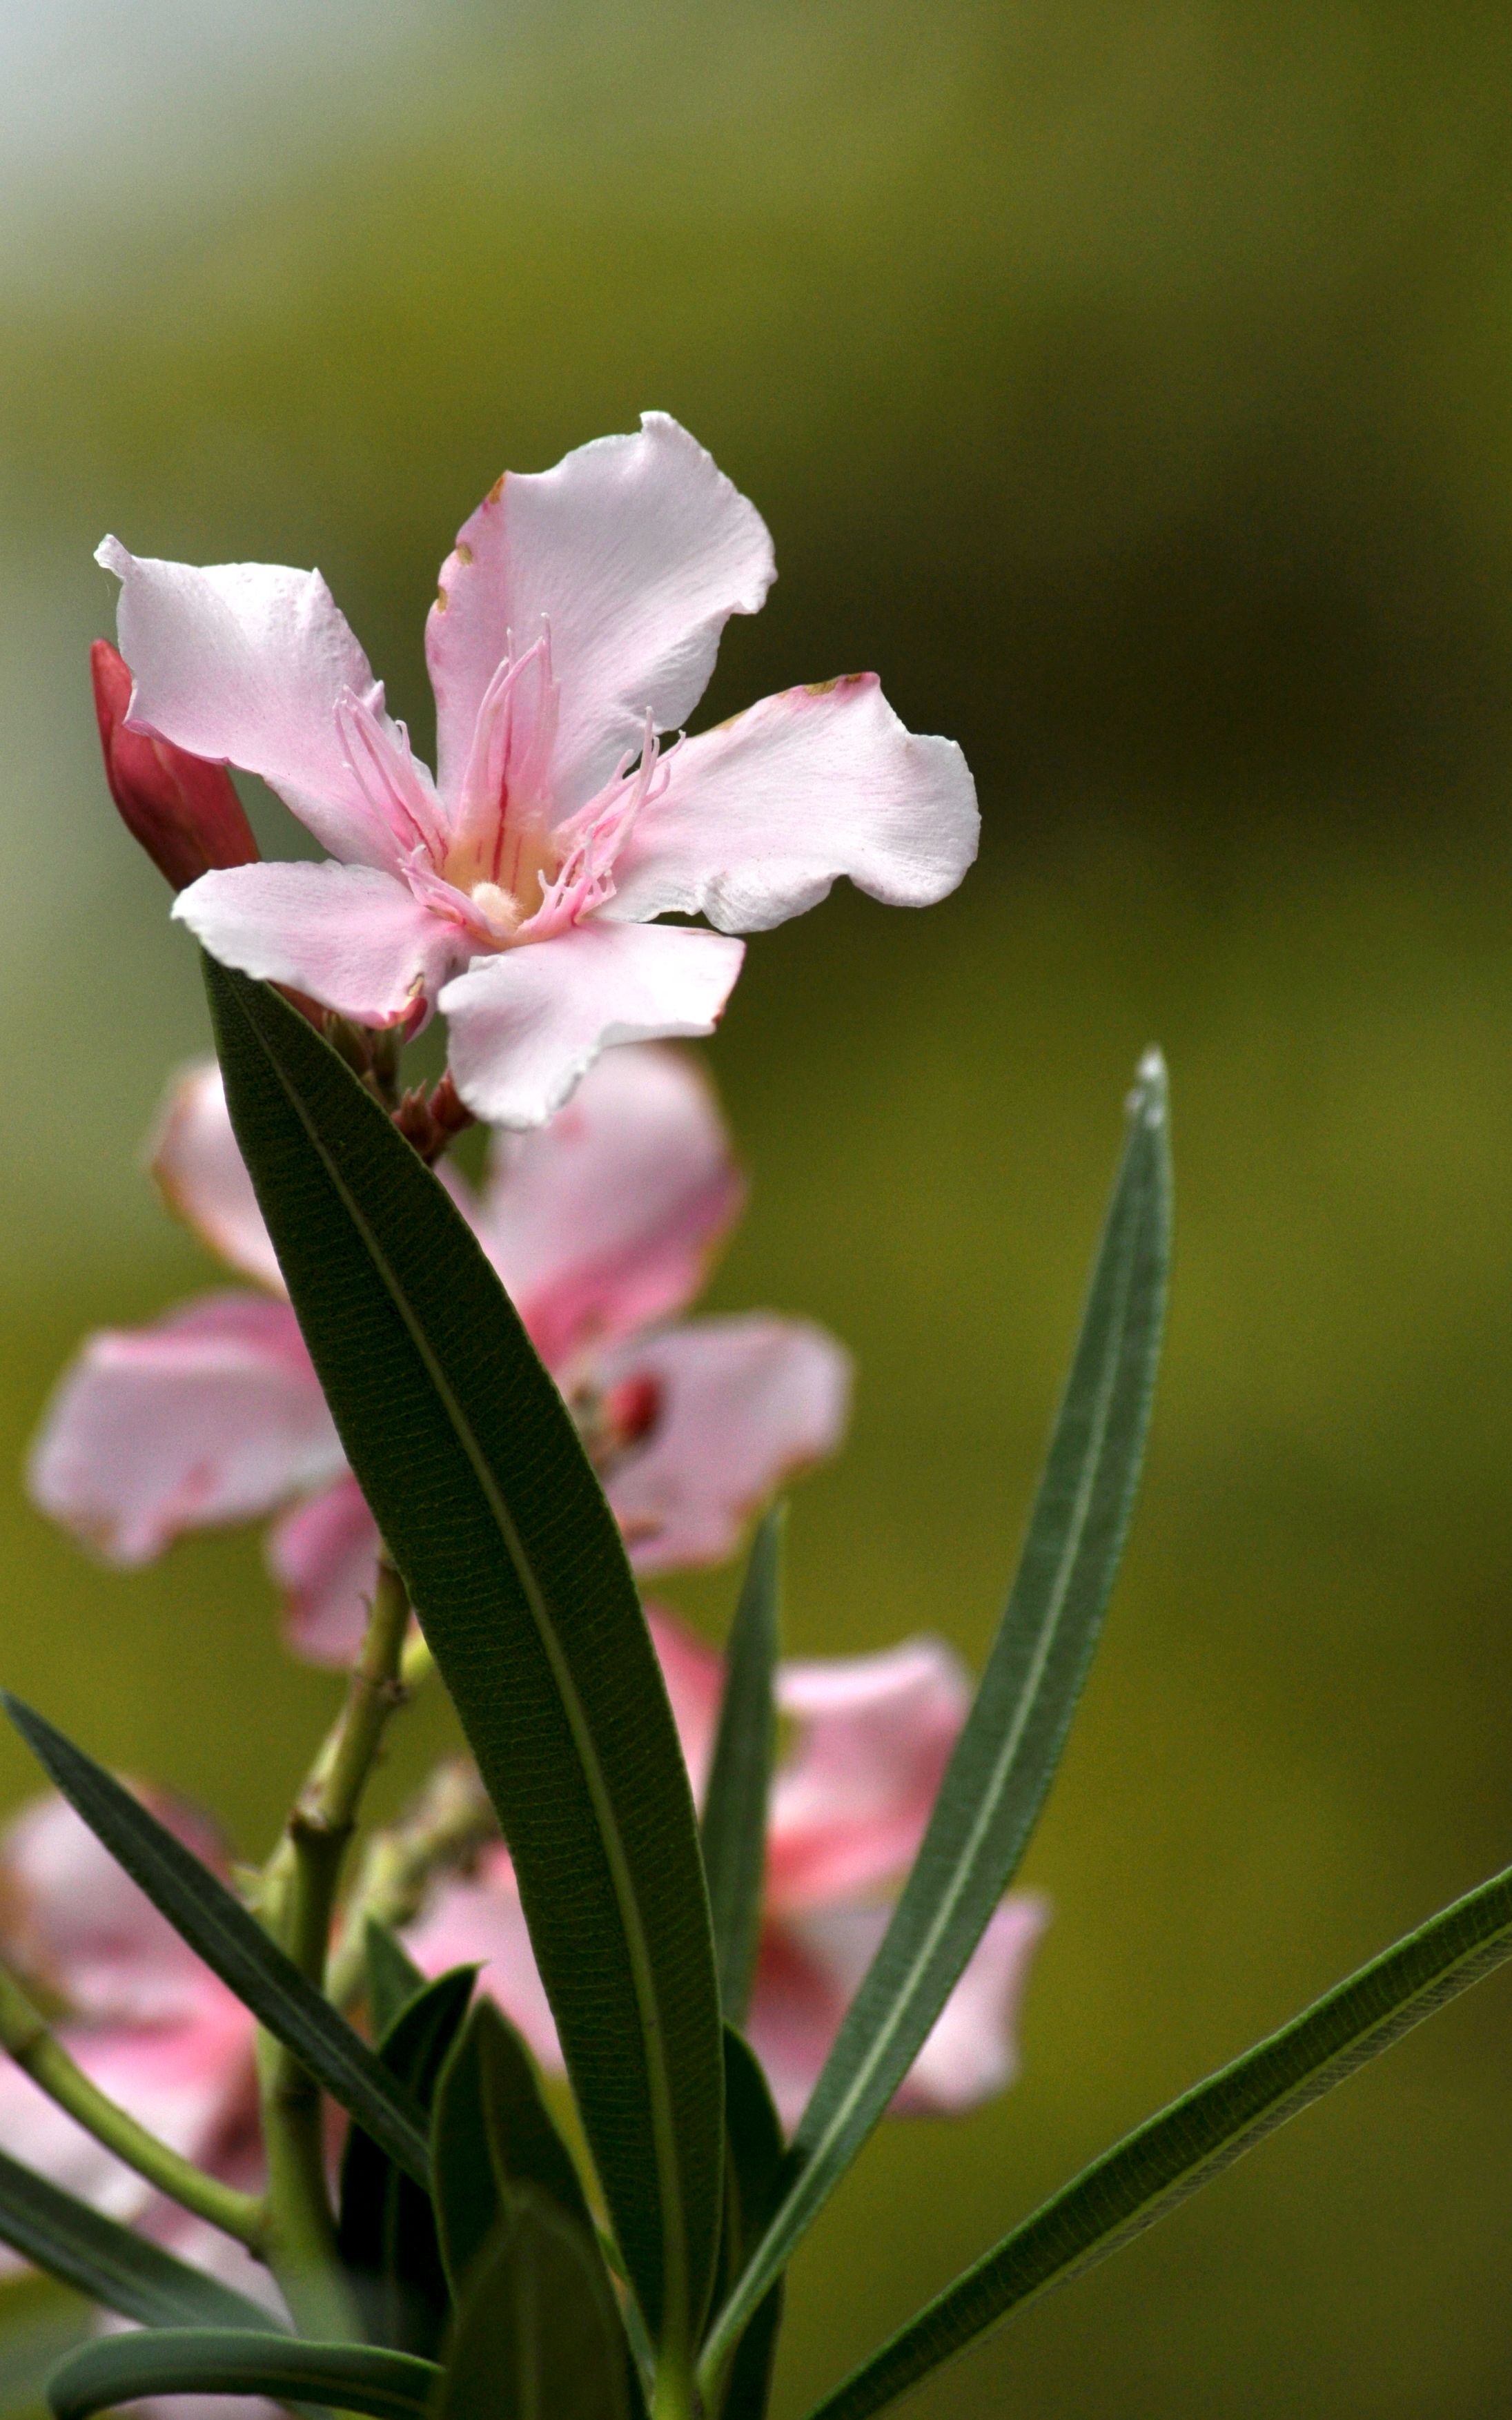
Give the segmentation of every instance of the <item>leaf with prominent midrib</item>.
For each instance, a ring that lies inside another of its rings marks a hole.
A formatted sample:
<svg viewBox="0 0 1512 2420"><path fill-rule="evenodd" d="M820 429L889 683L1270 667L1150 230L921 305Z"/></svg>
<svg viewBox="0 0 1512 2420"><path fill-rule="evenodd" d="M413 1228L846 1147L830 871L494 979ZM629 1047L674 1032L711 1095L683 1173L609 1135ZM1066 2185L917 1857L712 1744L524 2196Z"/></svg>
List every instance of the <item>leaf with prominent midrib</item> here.
<svg viewBox="0 0 1512 2420"><path fill-rule="evenodd" d="M1123 1545L1144 1448L1162 1329L1169 1251L1170 1193L1166 1082L1159 1054L1149 1054L1129 1100L1129 1133L1098 1253L1072 1364L1056 1421L1015 1580L971 1711L951 1758L923 1841L887 1932L845 2019L792 2143L789 2191L710 2335L703 2374L712 2373L903 2082L1016 1869L1053 1777L1093 1652Z"/></svg>
<svg viewBox="0 0 1512 2420"><path fill-rule="evenodd" d="M416 2185L360 2127L352 2126L343 2154L337 2245L343 2262L354 2278L367 2335L377 2343L431 2358L440 2348L450 2304L430 2195ZM438 2078L464 2020L477 1970L470 1966L450 1970L405 2002L378 2042L378 2057L423 2109L430 2109Z"/></svg>
<svg viewBox="0 0 1512 2420"><path fill-rule="evenodd" d="M284 2402L322 2403L385 2420L424 2420L441 2373L435 2365L399 2353L354 2344L314 2342L243 2330L172 2329L115 2335L93 2343L65 2360L48 2382L48 2399L55 2420L85 2420L102 2409L153 2396L220 2394L264 2397Z"/></svg>
<svg viewBox="0 0 1512 2420"><path fill-rule="evenodd" d="M279 2332L281 2323L240 2294L95 2210L0 2152L0 2240L39 2269L107 2308L144 2326L214 2325Z"/></svg>
<svg viewBox="0 0 1512 2420"><path fill-rule="evenodd" d="M686 2347L701 2323L717 2251L723 2149L718 1994L691 1796L666 1692L619 1533L568 1412L478 1243L443 1188L339 1058L276 993L206 961L230 1114L310 1352L352 1466L405 1580L509 1843L534 1948L599 2178L644 2314L669 2344Z"/></svg>
<svg viewBox="0 0 1512 2420"><path fill-rule="evenodd" d="M419 2183L428 2182L428 2154L424 2116L350 2025L306 1978L232 1892L131 1793L36 1712L2 1691L0 1702L60 1792L148 1899L255 2016Z"/></svg>
<svg viewBox="0 0 1512 2420"><path fill-rule="evenodd" d="M631 2385L625 2334L601 2259L588 2231L554 2200L522 2185L512 2192L509 2208L470 2272L432 2420L632 2420Z"/></svg>
<svg viewBox="0 0 1512 2420"><path fill-rule="evenodd" d="M1089 2165L966 2272L816 2406L809 2420L866 2420L1016 2310L1090 2267L1154 2224L1274 2130L1347 2078L1433 2012L1512 1956L1512 1868L1456 1902L1329 1993L1284 2027L1159 2113Z"/></svg>
<svg viewBox="0 0 1512 2420"><path fill-rule="evenodd" d="M767 1804L778 1733L774 1679L779 1650L784 1508L777 1505L765 1514L755 1534L728 1643L725 1682L701 1827L701 1841L708 1886L722 2007L728 2024L743 2024L757 1957L764 1872Z"/></svg>

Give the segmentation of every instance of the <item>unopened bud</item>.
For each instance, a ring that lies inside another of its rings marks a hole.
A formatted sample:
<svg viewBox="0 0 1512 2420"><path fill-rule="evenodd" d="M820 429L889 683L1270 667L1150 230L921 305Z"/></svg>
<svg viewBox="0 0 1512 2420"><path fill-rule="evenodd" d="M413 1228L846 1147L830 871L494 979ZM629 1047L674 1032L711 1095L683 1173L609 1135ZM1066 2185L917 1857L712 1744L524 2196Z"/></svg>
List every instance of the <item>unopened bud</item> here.
<svg viewBox="0 0 1512 2420"><path fill-rule="evenodd" d="M133 678L118 651L107 642L97 641L90 650L94 694L108 785L122 820L176 891L181 891L210 869L227 868L256 861L260 852L227 769L159 738L128 730L125 721Z"/></svg>

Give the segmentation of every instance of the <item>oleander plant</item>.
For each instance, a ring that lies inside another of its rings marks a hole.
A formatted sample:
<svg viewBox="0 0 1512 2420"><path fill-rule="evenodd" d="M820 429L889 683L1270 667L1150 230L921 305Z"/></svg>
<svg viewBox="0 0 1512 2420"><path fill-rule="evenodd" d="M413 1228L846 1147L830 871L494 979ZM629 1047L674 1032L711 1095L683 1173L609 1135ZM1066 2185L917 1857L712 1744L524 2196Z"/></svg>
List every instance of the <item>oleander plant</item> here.
<svg viewBox="0 0 1512 2420"><path fill-rule="evenodd" d="M976 853L977 801L959 749L904 730L869 674L790 690L687 737L726 619L760 608L774 570L762 520L676 422L653 414L540 474L504 476L460 532L427 621L439 765L421 764L319 575L249 564L200 568L100 548L120 586L118 641L93 651L108 788L202 950L216 1055L173 1078L151 1149L158 1187L239 1280L144 1326L88 1337L44 1415L28 1470L36 1502L107 1561L144 1563L193 1527L258 1521L290 1652L347 1674L343 1705L264 1864L238 1862L206 1814L105 1770L30 1706L5 1703L51 1785L0 1838L0 2242L85 2296L99 2317L48 2380L57 2419L210 2397L424 2420L762 2420L771 2391L788 2261L887 2113L967 2110L1012 2080L1016 2014L1047 1909L1014 1885L1096 1647L1134 1500L1160 1349L1172 1233L1167 1080L1157 1052L1135 1072L1111 1202L1019 1563L980 1681L930 1637L826 1661L781 1657L782 1490L843 1437L851 1372L835 1339L790 1317L687 1315L745 1190L716 1097L687 1041L714 1030L752 934L819 905L841 876L890 906L928 907L959 884ZM1125 2242L1512 1952L1512 1871L1475 1889L1092 2162L825 2395L810 2420L868 2420L1023 2307ZM459 1743L393 1821L364 1822L364 1796L388 1729L423 1686L451 1699ZM658 1573L726 1561L746 1546L745 1575L722 1654L640 1592ZM264 861L228 768L263 779L326 854ZM440 1013L449 1057L439 1082L406 1082L405 1047Z"/></svg>

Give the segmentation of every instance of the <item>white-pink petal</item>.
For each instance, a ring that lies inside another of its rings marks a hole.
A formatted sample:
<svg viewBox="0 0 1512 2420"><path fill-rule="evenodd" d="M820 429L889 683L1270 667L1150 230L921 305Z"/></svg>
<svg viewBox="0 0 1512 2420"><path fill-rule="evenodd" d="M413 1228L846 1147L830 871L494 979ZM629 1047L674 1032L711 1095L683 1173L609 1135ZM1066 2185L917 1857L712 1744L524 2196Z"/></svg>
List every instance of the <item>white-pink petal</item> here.
<svg viewBox="0 0 1512 2420"><path fill-rule="evenodd" d="M875 1904L834 1905L764 1928L747 2030L767 2076L779 2112L789 2128L796 2121L814 2087L844 2015L886 1931L891 1911ZM1047 1920L1047 1909L1038 1898L1011 1896L996 1913L891 2106L899 2114L962 2114L1011 2083L1017 2068L1015 2030L1019 2005L1035 1945Z"/></svg>
<svg viewBox="0 0 1512 2420"><path fill-rule="evenodd" d="M669 1697L696 1806L702 1805L724 1687L724 1658L663 1606L648 1602L645 1610Z"/></svg>
<svg viewBox="0 0 1512 2420"><path fill-rule="evenodd" d="M230 763L267 780L324 845L345 861L393 866L394 842L348 758L336 710L348 691L389 727L366 658L318 572L254 564L198 566L133 555L111 536L97 551L97 561L122 580L117 617L120 650L135 677L129 721L205 758Z"/></svg>
<svg viewBox="0 0 1512 2420"><path fill-rule="evenodd" d="M0 2067L0 2144L8 2155L118 2222L131 2223L152 2199L152 2188L116 2159L37 2087L20 2068L7 2060ZM17 2274L28 2265L7 2247L0 2247L0 2279Z"/></svg>
<svg viewBox="0 0 1512 2420"><path fill-rule="evenodd" d="M531 1945L512 1864L502 1846L484 1851L473 1875L445 1880L434 1892L421 1918L404 1931L405 1947L424 1974L434 1977L459 1963L478 1963L484 1968L479 1982L512 2020L541 2064L558 2073L563 2068L559 2040Z"/></svg>
<svg viewBox="0 0 1512 2420"><path fill-rule="evenodd" d="M112 1560L129 1565L149 1559L184 1528L244 1520L272 1510L295 1492L322 1484L345 1469L345 1459L292 1311L287 1305L259 1295L208 1295L141 1330L102 1330L90 1338L58 1387L29 1460L31 1495L39 1507Z"/></svg>
<svg viewBox="0 0 1512 2420"><path fill-rule="evenodd" d="M1032 1893L1011 1894L995 1911L977 1948L914 2064L892 2106L901 2114L960 2115L1006 2087L1017 2074L1019 2062L1016 2031L1019 2009L1036 1946L1049 1919L1049 1903Z"/></svg>
<svg viewBox="0 0 1512 2420"><path fill-rule="evenodd" d="M615 895L603 911L611 920L641 921L671 912L701 913L723 932L764 931L816 906L841 876L885 904L917 907L935 903L957 886L977 854L980 822L972 777L955 742L909 733L888 705L873 674L771 695L735 719L669 752L664 791L644 808L614 864Z"/></svg>
<svg viewBox="0 0 1512 2420"><path fill-rule="evenodd" d="M150 1171L167 1204L224 1261L277 1295L285 1292L280 1267L230 1123L220 1067L214 1060L201 1060L181 1071L169 1086L151 1144Z"/></svg>
<svg viewBox="0 0 1512 2420"><path fill-rule="evenodd" d="M721 935L687 928L609 924L596 918L552 939L479 958L447 985L439 1001L449 1021L451 1068L457 1090L477 1116L500 1126L523 1129L540 1125L563 1105L601 1052L616 1044L712 1032L739 971L743 945ZM219 876L207 876L181 896L181 902Z"/></svg>
<svg viewBox="0 0 1512 2420"><path fill-rule="evenodd" d="M850 1390L850 1360L831 1337L809 1324L761 1313L692 1322L633 1340L602 1356L594 1374L604 1388L649 1381L656 1409L646 1438L609 1466L605 1487L638 1570L650 1573L721 1560L733 1552L749 1514L791 1474L833 1450L844 1431Z"/></svg>
<svg viewBox="0 0 1512 2420"><path fill-rule="evenodd" d="M172 911L219 961L250 975L300 988L344 1016L374 1027L402 1022L429 1003L454 969L465 963L472 945L458 924L421 905L405 882L370 865L326 861L262 862L208 873L177 895Z"/></svg>
<svg viewBox="0 0 1512 2420"><path fill-rule="evenodd" d="M440 789L454 811L485 692L510 647L518 656L548 631L552 673L561 691L550 778L556 814L573 814L601 787L625 752L638 750L647 711L659 731L682 725L705 689L727 618L759 611L775 574L771 540L758 514L690 435L664 413L650 412L638 433L603 438L579 447L544 474L507 473L465 525L440 578L440 595L427 623L427 656L437 698Z"/></svg>
<svg viewBox="0 0 1512 2420"><path fill-rule="evenodd" d="M202 1963L63 1798L50 1793L24 1806L0 1837L0 1926L7 1957L86 2019L121 2024L178 2026L219 2020L240 2005ZM224 1874L228 1866L221 1838L198 1812L161 1792L143 1793L153 1813L212 1870Z"/></svg>
<svg viewBox="0 0 1512 2420"><path fill-rule="evenodd" d="M496 1140L483 1194L472 1215L477 1233L549 1367L561 1371L588 1342L616 1340L685 1306L702 1281L713 1248L738 1214L745 1190L711 1086L692 1056L656 1046L625 1046L605 1053L571 1099L543 1128Z"/></svg>
<svg viewBox="0 0 1512 2420"><path fill-rule="evenodd" d="M873 1655L783 1662L778 1679L779 1706L795 1728L794 1745L777 1777L773 1793L767 1887L770 1905L779 1913L810 1908L901 1881L916 1852L970 1701L970 1682L959 1658L940 1640L922 1636Z"/></svg>
<svg viewBox="0 0 1512 2420"><path fill-rule="evenodd" d="M285 1594L285 1637L291 1650L305 1661L335 1668L349 1667L361 1647L376 1582L379 1532L355 1479L348 1474L282 1516L270 1532L265 1548L269 1569Z"/></svg>

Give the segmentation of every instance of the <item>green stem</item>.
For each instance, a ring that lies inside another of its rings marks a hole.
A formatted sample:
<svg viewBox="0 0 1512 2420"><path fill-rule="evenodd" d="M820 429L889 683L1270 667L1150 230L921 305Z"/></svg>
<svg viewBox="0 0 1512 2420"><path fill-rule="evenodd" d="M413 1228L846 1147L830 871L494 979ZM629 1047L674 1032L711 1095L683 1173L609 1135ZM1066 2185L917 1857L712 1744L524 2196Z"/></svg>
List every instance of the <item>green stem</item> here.
<svg viewBox="0 0 1512 2420"><path fill-rule="evenodd" d="M696 2420L701 2409L690 2362L665 2350L658 2355L653 2386L650 2420Z"/></svg>
<svg viewBox="0 0 1512 2420"><path fill-rule="evenodd" d="M372 1836L342 1916L339 1931L327 1970L327 1993L335 2006L346 2009L361 1997L366 1981L365 1926L370 1916L396 1930L416 1915L429 1881L438 1870L458 1866L497 1835L497 1821L474 1767L467 1760L452 1758L437 1767L415 1802L397 1822Z"/></svg>
<svg viewBox="0 0 1512 2420"><path fill-rule="evenodd" d="M410 1607L404 1582L385 1552L381 1554L368 1628L342 1713L316 1760L264 1876L259 1904L265 1920L306 1977L323 1986L340 1871L365 1786L388 1720L405 1695L400 1674ZM321 2094L314 2082L289 2051L263 2036L258 2059L268 2182L266 2201L268 2256L299 2324L314 2335L350 2335L354 2319L341 2273L326 2177Z"/></svg>
<svg viewBox="0 0 1512 2420"><path fill-rule="evenodd" d="M36 2085L100 2142L153 2186L258 2254L263 2251L264 2221L260 2201L212 2178L162 2142L96 2086L59 2043L17 1979L0 1967L0 2042Z"/></svg>

